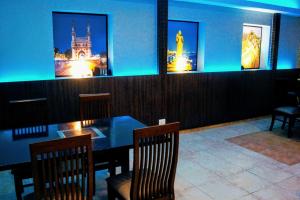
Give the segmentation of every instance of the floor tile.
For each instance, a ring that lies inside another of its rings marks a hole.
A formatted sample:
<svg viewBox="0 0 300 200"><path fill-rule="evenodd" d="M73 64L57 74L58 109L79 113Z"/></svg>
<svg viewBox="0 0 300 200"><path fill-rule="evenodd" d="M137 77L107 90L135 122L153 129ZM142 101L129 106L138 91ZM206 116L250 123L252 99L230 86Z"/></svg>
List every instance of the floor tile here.
<svg viewBox="0 0 300 200"><path fill-rule="evenodd" d="M246 172L243 172L227 178L228 181L236 186L241 188L245 190L250 193L252 193L271 185L271 183L266 181L263 179L249 172L245 171Z"/></svg>
<svg viewBox="0 0 300 200"><path fill-rule="evenodd" d="M217 200L231 200L238 199L248 194L246 191L239 188L230 183L226 180L224 179L220 179L222 180L208 182L198 187L202 190L202 191L206 193L214 199Z"/></svg>
<svg viewBox="0 0 300 200"><path fill-rule="evenodd" d="M276 185L290 192L296 196L300 199L300 178L299 176L295 176L291 178L290 178L280 182Z"/></svg>
<svg viewBox="0 0 300 200"><path fill-rule="evenodd" d="M254 196L260 200L298 200L300 199L296 196L281 188L273 185L265 189L263 189L257 192L253 193Z"/></svg>
<svg viewBox="0 0 300 200"><path fill-rule="evenodd" d="M248 170L250 172L266 180L267 181L274 183L277 183L288 178L292 177L293 175L290 173L280 169L281 168L279 168L263 165L259 166L257 166Z"/></svg>
<svg viewBox="0 0 300 200"><path fill-rule="evenodd" d="M181 168L178 172L182 178L183 179L192 184L196 186L198 186L209 181L215 180L219 180L220 178L221 177L211 171L196 164L193 165L187 166L186 168L182 169Z"/></svg>
<svg viewBox="0 0 300 200"><path fill-rule="evenodd" d="M176 191L175 193L176 197L177 200L214 200L211 197L196 187L192 187L180 192Z"/></svg>
<svg viewBox="0 0 300 200"><path fill-rule="evenodd" d="M253 195L249 194L249 195L244 196L238 199L235 200L258 200L258 198Z"/></svg>

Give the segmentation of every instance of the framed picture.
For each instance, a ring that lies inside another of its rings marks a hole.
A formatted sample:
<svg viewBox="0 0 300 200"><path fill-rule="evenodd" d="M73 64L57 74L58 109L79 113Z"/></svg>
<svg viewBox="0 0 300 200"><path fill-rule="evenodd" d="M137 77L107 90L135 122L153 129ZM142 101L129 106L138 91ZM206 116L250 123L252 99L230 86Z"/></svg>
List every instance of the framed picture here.
<svg viewBox="0 0 300 200"><path fill-rule="evenodd" d="M174 20L168 20L168 44L167 67L167 72L180 72L197 71L198 43L198 29L199 23L197 22L180 21Z"/></svg>
<svg viewBox="0 0 300 200"><path fill-rule="evenodd" d="M57 77L90 77L107 75L108 65L108 53L107 15L93 14L73 13L53 12L53 29L54 51L55 75Z"/></svg>
<svg viewBox="0 0 300 200"><path fill-rule="evenodd" d="M243 27L242 48L242 69L259 69L260 67L261 48L262 36L262 27L258 26L256 26L244 25Z"/></svg>

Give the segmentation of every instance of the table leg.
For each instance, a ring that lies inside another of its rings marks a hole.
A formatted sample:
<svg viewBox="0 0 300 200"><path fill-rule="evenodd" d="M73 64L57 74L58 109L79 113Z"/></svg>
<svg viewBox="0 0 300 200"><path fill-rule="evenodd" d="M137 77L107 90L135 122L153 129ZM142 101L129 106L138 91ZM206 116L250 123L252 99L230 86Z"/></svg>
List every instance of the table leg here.
<svg viewBox="0 0 300 200"><path fill-rule="evenodd" d="M121 163L121 172L124 173L129 172L129 149L124 149L123 151L122 149L121 156L121 161L120 159Z"/></svg>
<svg viewBox="0 0 300 200"><path fill-rule="evenodd" d="M291 138L293 134L292 133L292 128L294 125L295 120L294 117L290 117L289 119L288 134L288 138Z"/></svg>
<svg viewBox="0 0 300 200"><path fill-rule="evenodd" d="M18 200L22 200L22 196L23 188L22 179L19 178L18 175L15 174L14 177L15 189L16 195L16 199Z"/></svg>

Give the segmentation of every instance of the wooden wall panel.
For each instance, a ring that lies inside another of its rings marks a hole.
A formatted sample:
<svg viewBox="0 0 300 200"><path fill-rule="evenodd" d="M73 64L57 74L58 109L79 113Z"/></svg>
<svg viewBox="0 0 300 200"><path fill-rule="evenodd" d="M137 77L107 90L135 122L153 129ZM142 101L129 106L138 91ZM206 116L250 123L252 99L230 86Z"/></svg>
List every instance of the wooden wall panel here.
<svg viewBox="0 0 300 200"><path fill-rule="evenodd" d="M275 104L276 98L288 90L289 84L285 84L291 80L296 80L300 70L281 70L279 71L256 71L204 73L177 74L145 76L117 77L92 78L86 79L62 79L58 80L25 82L3 83L0 84L0 128L6 128L10 126L8 101L14 99L21 99L48 97L49 113L50 122L62 122L75 120L79 119L79 107L78 94L83 93L112 92L113 115L130 115L149 125L157 124L159 118L166 118L168 122L179 121L182 123L182 128L190 128L248 118L262 115L269 114Z"/></svg>

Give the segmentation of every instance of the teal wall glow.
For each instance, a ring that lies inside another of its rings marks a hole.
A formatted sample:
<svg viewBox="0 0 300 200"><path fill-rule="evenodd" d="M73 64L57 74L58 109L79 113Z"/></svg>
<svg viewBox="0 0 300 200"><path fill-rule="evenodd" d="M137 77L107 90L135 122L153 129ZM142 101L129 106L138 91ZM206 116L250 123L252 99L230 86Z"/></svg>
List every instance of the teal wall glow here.
<svg viewBox="0 0 300 200"><path fill-rule="evenodd" d="M0 35L2 42L0 48L0 82L22 81L33 80L46 80L55 79L53 55L52 11L71 12L76 12L102 14L108 14L109 20L109 63L114 75L120 76L125 75L136 75L157 74L157 53L156 4L154 0L94 0L78 0L74 1L62 0L58 1L52 0L0 0Z"/></svg>
<svg viewBox="0 0 300 200"><path fill-rule="evenodd" d="M278 60L278 64L277 69L289 69L299 67L300 67L298 62L297 64L297 58L298 50L300 47L300 17L296 17L286 16L283 15L281 18L281 23L280 38L279 43Z"/></svg>
<svg viewBox="0 0 300 200"><path fill-rule="evenodd" d="M201 4L220 6L232 8L236 8L241 9L256 11L265 11L271 13L285 13L291 15L300 16L300 0L168 0L170 1L187 2L191 2Z"/></svg>
<svg viewBox="0 0 300 200"><path fill-rule="evenodd" d="M175 2L170 2L169 19L192 21L199 22L200 28L199 39L200 37L198 54L204 54L204 62L202 59L202 55L198 56L198 63L204 63L204 66L198 66L198 70L206 72L227 71L241 71L241 55L243 23L256 24L271 26L272 20L272 14L268 14L259 12L248 11L237 9L191 3ZM200 39L206 39L204 41Z"/></svg>
<svg viewBox="0 0 300 200"><path fill-rule="evenodd" d="M300 8L300 1L298 0L248 0L246 1L257 2L267 4L278 6L286 7L291 8L296 8L294 9Z"/></svg>

